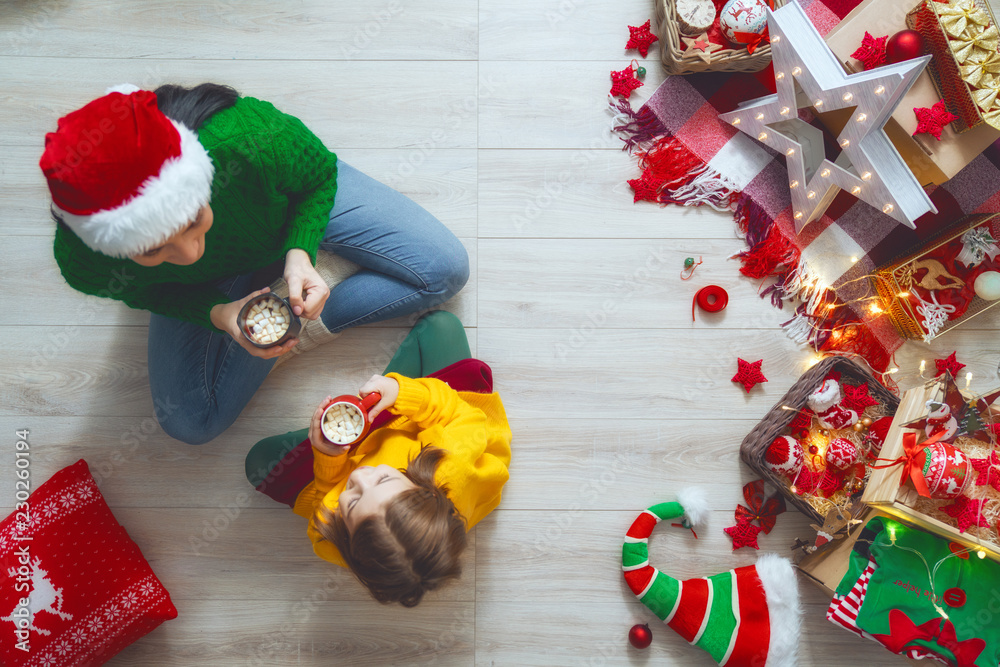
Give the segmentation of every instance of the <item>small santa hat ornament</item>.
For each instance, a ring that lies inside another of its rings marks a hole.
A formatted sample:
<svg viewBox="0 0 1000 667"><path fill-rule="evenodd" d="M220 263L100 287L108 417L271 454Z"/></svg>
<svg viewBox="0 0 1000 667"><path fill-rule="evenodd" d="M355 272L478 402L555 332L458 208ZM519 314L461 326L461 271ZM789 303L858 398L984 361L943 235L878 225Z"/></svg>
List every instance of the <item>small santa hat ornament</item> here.
<svg viewBox="0 0 1000 667"><path fill-rule="evenodd" d="M755 565L737 568L717 575L680 581L665 574L649 564L648 539L656 525L663 520L682 518L682 525L693 528L708 515L708 504L699 489L687 489L677 494L678 501L658 504L642 512L628 530L622 552L622 566L626 582L633 593L658 617L690 643L706 650L719 665L730 667L791 667L796 664L801 615L796 576L789 561L773 554L763 554Z"/></svg>
<svg viewBox="0 0 1000 667"><path fill-rule="evenodd" d="M188 225L209 201L214 168L210 157L192 130L168 118L158 108L155 93L125 84L108 89L105 95L59 119L56 131L47 134L40 166L47 180L55 214L91 249L111 257L122 258L140 254L158 245Z"/></svg>

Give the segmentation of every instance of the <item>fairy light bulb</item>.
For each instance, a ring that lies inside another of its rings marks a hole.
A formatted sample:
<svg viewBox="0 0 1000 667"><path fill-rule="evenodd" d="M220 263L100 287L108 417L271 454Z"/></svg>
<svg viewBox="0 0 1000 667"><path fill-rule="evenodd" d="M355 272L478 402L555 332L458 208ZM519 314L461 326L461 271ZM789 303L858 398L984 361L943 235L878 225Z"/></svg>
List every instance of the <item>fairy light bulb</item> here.
<svg viewBox="0 0 1000 667"><path fill-rule="evenodd" d="M864 122L867 118L867 114L863 113L859 113L856 117L856 122L860 122L858 123Z"/></svg>
<svg viewBox="0 0 1000 667"><path fill-rule="evenodd" d="M814 199L816 195L816 192L810 190L807 194L807 198L810 199Z"/></svg>
<svg viewBox="0 0 1000 667"><path fill-rule="evenodd" d="M861 187L859 186L854 186L851 191L852 194L856 196L857 195L861 192Z"/></svg>
<svg viewBox="0 0 1000 667"><path fill-rule="evenodd" d="M904 292L899 292L897 295L898 298L906 298L910 296L910 292L902 291Z"/></svg>
<svg viewBox="0 0 1000 667"><path fill-rule="evenodd" d="M756 120L760 121L764 119L764 113L758 113L756 116Z"/></svg>
<svg viewBox="0 0 1000 667"><path fill-rule="evenodd" d="M977 550L977 555L979 559L985 559L986 555L985 551L981 549Z"/></svg>
<svg viewBox="0 0 1000 667"><path fill-rule="evenodd" d="M795 153L795 149L793 148L789 148L788 150L787 148L786 155L789 156L793 156Z"/></svg>
<svg viewBox="0 0 1000 667"><path fill-rule="evenodd" d="M873 314L879 314L883 312L883 309L877 304L872 304L869 308L870 312Z"/></svg>
<svg viewBox="0 0 1000 667"><path fill-rule="evenodd" d="M859 260L859 258L855 256L852 256L851 259L851 263L854 264L858 262Z"/></svg>
<svg viewBox="0 0 1000 667"><path fill-rule="evenodd" d="M800 67L797 66L793 68L791 72L793 76L797 76L801 74L801 70L802 71Z"/></svg>
<svg viewBox="0 0 1000 667"><path fill-rule="evenodd" d="M800 183L796 180L792 180L789 185L791 189L797 188L799 184Z"/></svg>
<svg viewBox="0 0 1000 667"><path fill-rule="evenodd" d="M772 44L776 44L780 42L781 38L780 36L773 36L770 41Z"/></svg>
<svg viewBox="0 0 1000 667"><path fill-rule="evenodd" d="M817 108L821 108L822 107L824 103L822 99L816 99L818 100L814 100L814 102L813 106Z"/></svg>
<svg viewBox="0 0 1000 667"><path fill-rule="evenodd" d="M853 94L849 92L848 92L844 94L842 98L844 102L849 102L853 100Z"/></svg>
<svg viewBox="0 0 1000 667"><path fill-rule="evenodd" d="M926 368L926 360L921 359L919 366L919 373L922 374L925 372Z"/></svg>
<svg viewBox="0 0 1000 667"><path fill-rule="evenodd" d="M790 112L790 108L786 106L780 110L781 115L788 115Z"/></svg>
<svg viewBox="0 0 1000 667"><path fill-rule="evenodd" d="M732 124L735 125L740 125L741 123L741 118L737 117L733 119Z"/></svg>
<svg viewBox="0 0 1000 667"><path fill-rule="evenodd" d="M894 209L894 205L890 203L888 203L884 205L882 209L883 213L887 214L891 214L892 213Z"/></svg>
<svg viewBox="0 0 1000 667"><path fill-rule="evenodd" d="M821 177L825 178L829 177L831 173L829 169L825 169L820 173Z"/></svg>
<svg viewBox="0 0 1000 667"><path fill-rule="evenodd" d="M803 213L801 211L797 211L794 215L794 219L798 220L802 218L803 217Z"/></svg>
<svg viewBox="0 0 1000 667"><path fill-rule="evenodd" d="M847 139L845 139L840 142L840 146L843 148L847 148L850 144L850 141Z"/></svg>
<svg viewBox="0 0 1000 667"><path fill-rule="evenodd" d="M766 132L761 132L757 137L759 141L764 141L766 140L768 136Z"/></svg>
<svg viewBox="0 0 1000 667"><path fill-rule="evenodd" d="M872 172L865 172L862 176L862 180L867 181L871 180L872 176Z"/></svg>
<svg viewBox="0 0 1000 667"><path fill-rule="evenodd" d="M880 95L881 95L885 92L885 88L883 85L879 85L875 90L875 94Z"/></svg>
<svg viewBox="0 0 1000 667"><path fill-rule="evenodd" d="M968 391L970 387L972 376L972 372L967 372L966 374L966 378L965 389Z"/></svg>
<svg viewBox="0 0 1000 667"><path fill-rule="evenodd" d="M777 72L775 75L776 80L782 80L785 76L784 72Z"/></svg>

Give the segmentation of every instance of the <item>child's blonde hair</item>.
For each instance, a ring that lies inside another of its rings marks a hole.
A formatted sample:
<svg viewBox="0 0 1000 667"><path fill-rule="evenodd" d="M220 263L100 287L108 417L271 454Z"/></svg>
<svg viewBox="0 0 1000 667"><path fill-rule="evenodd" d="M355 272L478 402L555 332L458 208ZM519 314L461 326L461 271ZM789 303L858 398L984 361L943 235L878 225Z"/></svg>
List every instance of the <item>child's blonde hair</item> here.
<svg viewBox="0 0 1000 667"><path fill-rule="evenodd" d="M320 534L335 545L349 567L376 600L384 603L399 602L406 607L416 606L426 592L461 574L460 557L466 545L466 523L447 495L447 486L435 486L434 473L446 451L426 445L402 472L417 488L404 490L387 505L384 512L362 519L351 534L340 516L321 504L314 522Z"/></svg>

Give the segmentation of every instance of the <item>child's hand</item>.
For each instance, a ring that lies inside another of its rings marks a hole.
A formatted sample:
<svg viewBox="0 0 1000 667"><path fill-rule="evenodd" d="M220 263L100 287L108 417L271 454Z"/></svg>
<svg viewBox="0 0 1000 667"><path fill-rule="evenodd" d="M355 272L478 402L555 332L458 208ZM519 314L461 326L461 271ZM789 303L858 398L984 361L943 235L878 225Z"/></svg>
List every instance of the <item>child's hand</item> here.
<svg viewBox="0 0 1000 667"><path fill-rule="evenodd" d="M349 451L350 447L337 445L328 441L324 436L322 431L321 422L324 410L333 402L331 396L327 396L318 407L314 413L310 422L309 431L309 439L313 447L321 452L331 456L337 456L345 454Z"/></svg>
<svg viewBox="0 0 1000 667"><path fill-rule="evenodd" d="M374 420L382 411L393 406L399 394L399 385L396 380L379 375L375 375L360 388L359 394L362 398L373 392L377 392L381 394L382 398L370 411L368 416L370 420Z"/></svg>

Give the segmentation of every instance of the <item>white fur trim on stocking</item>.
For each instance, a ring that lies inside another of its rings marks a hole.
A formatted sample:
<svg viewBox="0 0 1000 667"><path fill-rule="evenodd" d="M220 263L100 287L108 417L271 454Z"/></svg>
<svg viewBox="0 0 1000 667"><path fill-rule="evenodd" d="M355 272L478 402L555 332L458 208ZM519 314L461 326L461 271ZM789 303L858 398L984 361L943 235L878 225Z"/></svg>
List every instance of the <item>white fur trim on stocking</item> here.
<svg viewBox="0 0 1000 667"><path fill-rule="evenodd" d="M798 644L801 631L801 612L797 578L790 561L773 554L763 554L757 562L756 569L766 596L770 625L770 637L767 661L764 667L796 667Z"/></svg>

